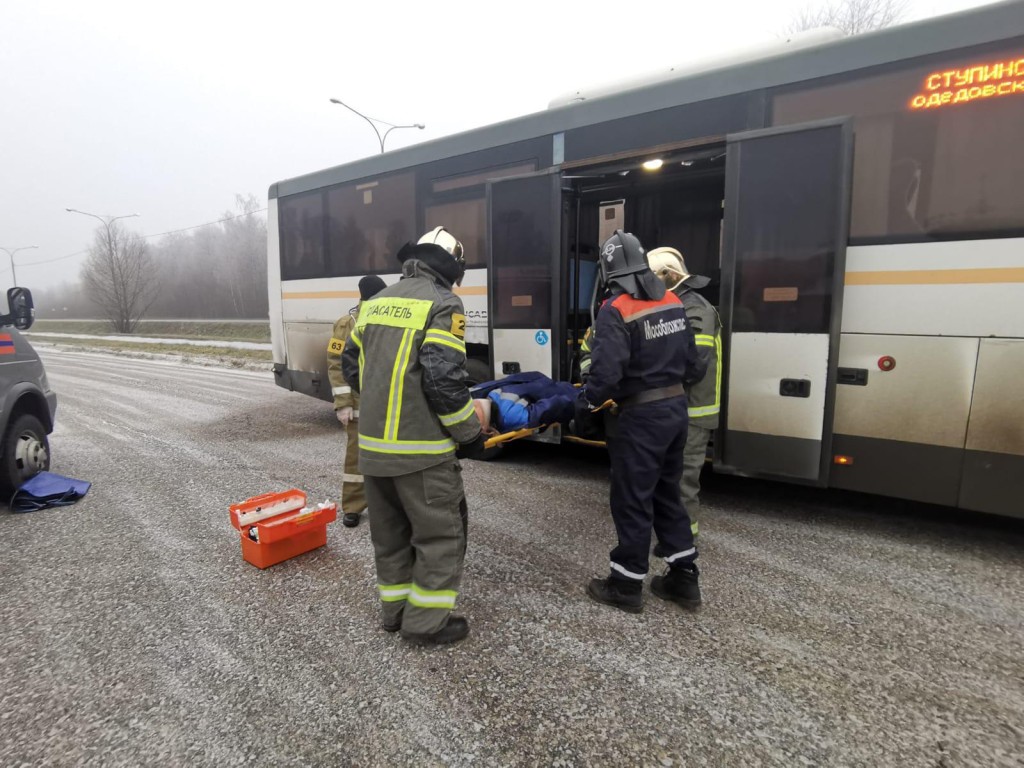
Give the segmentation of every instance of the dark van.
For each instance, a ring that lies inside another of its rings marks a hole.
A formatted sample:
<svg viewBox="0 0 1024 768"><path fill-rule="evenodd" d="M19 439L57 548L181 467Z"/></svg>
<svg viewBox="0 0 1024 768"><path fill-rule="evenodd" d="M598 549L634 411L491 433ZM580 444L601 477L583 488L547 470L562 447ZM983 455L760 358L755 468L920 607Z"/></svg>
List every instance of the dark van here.
<svg viewBox="0 0 1024 768"><path fill-rule="evenodd" d="M0 417L0 499L5 502L22 483L50 466L48 436L53 430L57 396L50 388L43 365L37 353L20 332L29 328L34 320L34 307L30 291L16 286L7 291L9 314L0 315Z"/></svg>

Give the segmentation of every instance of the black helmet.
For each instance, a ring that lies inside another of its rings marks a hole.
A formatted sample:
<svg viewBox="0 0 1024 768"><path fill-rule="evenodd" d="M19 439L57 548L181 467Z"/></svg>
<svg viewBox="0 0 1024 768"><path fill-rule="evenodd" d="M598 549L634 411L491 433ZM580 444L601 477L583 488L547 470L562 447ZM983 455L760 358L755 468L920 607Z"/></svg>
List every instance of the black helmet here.
<svg viewBox="0 0 1024 768"><path fill-rule="evenodd" d="M618 230L603 244L600 256L600 262L603 281L608 286L615 285L635 298L642 299L659 300L665 296L665 286L652 272L648 263L645 252L639 240L632 234Z"/></svg>

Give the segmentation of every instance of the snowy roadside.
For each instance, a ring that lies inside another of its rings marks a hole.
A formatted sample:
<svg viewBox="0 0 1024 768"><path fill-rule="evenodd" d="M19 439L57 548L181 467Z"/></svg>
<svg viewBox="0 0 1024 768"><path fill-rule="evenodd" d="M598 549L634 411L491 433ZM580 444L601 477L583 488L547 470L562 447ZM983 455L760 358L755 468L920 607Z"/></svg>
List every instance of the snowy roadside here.
<svg viewBox="0 0 1024 768"><path fill-rule="evenodd" d="M37 349L52 353L74 352L102 356L108 356L164 362L179 365L187 365L249 371L270 372L272 364L268 354L261 350L251 350L228 347L221 348L207 344L180 351L158 351L133 342L121 343L121 339L106 339L99 344L89 343L92 339L62 341L33 337L32 342ZM229 350L234 350L235 354L224 354Z"/></svg>
<svg viewBox="0 0 1024 768"><path fill-rule="evenodd" d="M271 343L238 341L215 339L198 339L168 338L120 335L113 336L70 333L26 332L22 335L29 337L33 342L37 340L43 341L47 339L100 340L114 343L139 344L151 344L181 346L216 347L231 349L271 351Z"/></svg>

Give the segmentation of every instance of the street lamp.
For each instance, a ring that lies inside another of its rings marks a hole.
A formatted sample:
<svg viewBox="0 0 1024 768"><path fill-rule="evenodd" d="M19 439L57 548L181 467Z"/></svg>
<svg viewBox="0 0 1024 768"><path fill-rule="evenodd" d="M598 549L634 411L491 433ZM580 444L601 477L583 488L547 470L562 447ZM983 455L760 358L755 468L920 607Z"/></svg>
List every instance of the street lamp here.
<svg viewBox="0 0 1024 768"><path fill-rule="evenodd" d="M66 208L66 211L80 214L92 217L102 222L106 228L107 234L107 243L108 249L113 250L112 237L110 229L110 225L115 221L121 219L140 216L136 213L111 217L105 217L91 213L86 212L76 209Z"/></svg>
<svg viewBox="0 0 1024 768"><path fill-rule="evenodd" d="M392 130L406 128L413 128L424 129L426 125L419 123L404 125L397 125L381 120L369 117L348 105L337 99L331 98L329 102L342 106L361 117L368 122L376 133L380 146L381 153L384 153L384 146L387 136ZM376 124L378 123L388 127L386 131L382 135Z"/></svg>
<svg viewBox="0 0 1024 768"><path fill-rule="evenodd" d="M26 246L10 249L0 247L0 249L7 253L10 259L12 275L12 285L17 286L15 270L14 255L21 250L35 249L39 246L32 245L30 246Z"/></svg>

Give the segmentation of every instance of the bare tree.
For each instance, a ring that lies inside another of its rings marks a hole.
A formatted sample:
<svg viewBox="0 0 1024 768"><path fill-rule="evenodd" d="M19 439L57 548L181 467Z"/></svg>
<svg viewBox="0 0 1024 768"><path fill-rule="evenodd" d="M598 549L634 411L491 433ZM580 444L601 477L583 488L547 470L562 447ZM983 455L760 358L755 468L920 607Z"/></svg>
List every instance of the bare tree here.
<svg viewBox="0 0 1024 768"><path fill-rule="evenodd" d="M238 195L236 199L237 213L225 212L223 221L187 234L177 234L165 237L153 246L153 252L161 266L165 289L153 307L153 312L162 317L233 318L266 318L268 310L267 279L267 228L260 201L257 197Z"/></svg>
<svg viewBox="0 0 1024 768"><path fill-rule="evenodd" d="M240 212L239 216L225 222L222 232L222 251L221 261L230 268L231 277L228 282L232 304L236 317L261 316L267 312L267 234L265 221L255 213L261 209L261 201L253 195L246 196L236 195L236 206Z"/></svg>
<svg viewBox="0 0 1024 768"><path fill-rule="evenodd" d="M262 200L252 195L237 195L235 213L225 212L220 222L166 235L148 245L137 234L129 233L112 222L109 237L105 226L99 229L79 281L35 292L38 317L68 317L79 319L108 316L118 332L135 327L143 314L166 318L266 318L268 310L267 277L267 225ZM128 290L127 277L136 280L133 290ZM140 260L133 269L130 258ZM89 283L88 272L95 280Z"/></svg>
<svg viewBox="0 0 1024 768"><path fill-rule="evenodd" d="M81 272L81 279L90 298L111 322L117 333L132 333L157 296L159 288L159 271L145 241L139 234L129 231L117 221L110 221L96 231L94 243Z"/></svg>
<svg viewBox="0 0 1024 768"><path fill-rule="evenodd" d="M910 0L828 0L824 4L804 7L789 26L786 32L793 33L823 27L834 27L851 36L891 26L899 22L906 14Z"/></svg>

